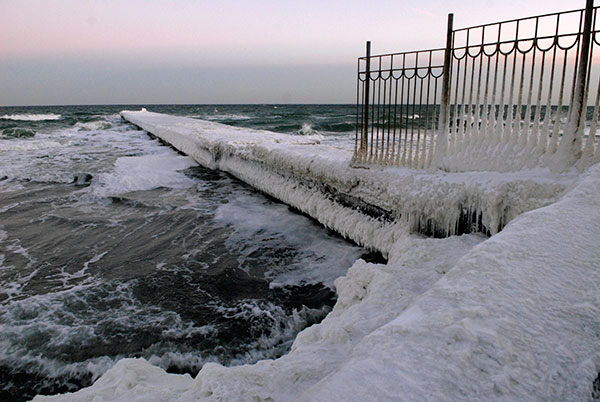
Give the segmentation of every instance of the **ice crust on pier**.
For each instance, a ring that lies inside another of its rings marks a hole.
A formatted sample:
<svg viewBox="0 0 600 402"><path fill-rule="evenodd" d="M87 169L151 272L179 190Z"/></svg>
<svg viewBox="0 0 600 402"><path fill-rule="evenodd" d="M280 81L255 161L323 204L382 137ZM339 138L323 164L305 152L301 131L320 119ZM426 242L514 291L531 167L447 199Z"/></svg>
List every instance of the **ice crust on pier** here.
<svg viewBox="0 0 600 402"><path fill-rule="evenodd" d="M34 399L69 401L115 400L120 401L227 401L272 400L276 401L421 400L460 401L469 400L591 400L593 383L600 370L600 167L595 165L578 178L576 174L553 175L542 169L516 174L454 174L393 169L350 169L348 149L318 146L313 138L279 135L137 112L124 116L201 162L227 171L272 195L279 197L353 239L386 252L390 261L385 265L357 260L344 276L335 280L338 300L332 312L320 323L301 331L287 356L236 367L207 363L196 377L169 374L141 359L123 359L87 389L71 394ZM478 233L437 239L409 233L411 212L435 217L451 226L453 217L443 213L457 205L479 208L488 223L505 219L505 229L489 238ZM406 218L393 222L372 218L323 196L319 181Z"/></svg>
<svg viewBox="0 0 600 402"><path fill-rule="evenodd" d="M152 133L205 166L223 170L276 198L312 216L323 224L360 244L387 254L400 234L407 230L416 231L432 222L438 230L446 234L454 234L462 214L481 214L481 223L492 235L519 214L551 203L573 183L576 172L555 174L546 169L533 169L513 173L481 172L448 173L389 167L351 168L349 164L353 149L336 144L319 144L321 136L296 136L229 126L217 123L148 112L125 112L121 115L131 122ZM392 219L384 220L361 213L355 205L344 204L336 194L342 194L344 199L357 200L387 213Z"/></svg>

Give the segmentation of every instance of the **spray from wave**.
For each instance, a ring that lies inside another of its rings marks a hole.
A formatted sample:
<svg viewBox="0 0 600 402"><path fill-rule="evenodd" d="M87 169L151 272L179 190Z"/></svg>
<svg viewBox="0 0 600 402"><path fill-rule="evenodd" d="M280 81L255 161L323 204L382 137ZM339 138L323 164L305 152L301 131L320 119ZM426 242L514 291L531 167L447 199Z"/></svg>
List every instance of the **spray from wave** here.
<svg viewBox="0 0 600 402"><path fill-rule="evenodd" d="M301 135L313 135L317 133L314 129L310 123L303 123L301 128L297 133Z"/></svg>

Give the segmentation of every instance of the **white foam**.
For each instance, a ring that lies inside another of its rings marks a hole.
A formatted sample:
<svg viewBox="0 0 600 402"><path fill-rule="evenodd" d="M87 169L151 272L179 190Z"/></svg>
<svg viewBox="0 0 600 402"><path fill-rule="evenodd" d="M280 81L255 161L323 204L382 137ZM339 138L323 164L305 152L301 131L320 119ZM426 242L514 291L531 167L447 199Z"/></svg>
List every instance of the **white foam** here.
<svg viewBox="0 0 600 402"><path fill-rule="evenodd" d="M113 126L111 122L104 120L95 120L97 121L83 122L79 122L75 123L74 127L81 131L86 131L105 130L109 129Z"/></svg>
<svg viewBox="0 0 600 402"><path fill-rule="evenodd" d="M195 116L203 119L210 120L227 120L236 121L247 120L251 119L251 117L247 115L237 114L213 114L211 115Z"/></svg>
<svg viewBox="0 0 600 402"><path fill-rule="evenodd" d="M48 277L48 278L53 279L60 280L62 284L61 289L67 290L75 286L86 285L97 280L93 276L88 273L89 265L100 261L109 251L107 250L96 255L84 263L83 267L79 270L73 273L68 272L65 266L61 267L57 273Z"/></svg>
<svg viewBox="0 0 600 402"><path fill-rule="evenodd" d="M23 294L23 290L29 283L31 279L37 275L39 268L36 259L30 254L28 249L22 246L20 239L9 239L7 231L0 230L0 242L1 248L4 252L0 254L0 266L3 270L3 276L11 279L6 281L0 281L0 291L6 296L8 301L19 297ZM8 253L19 256L27 262L24 266L15 267L14 265L4 265L5 260Z"/></svg>
<svg viewBox="0 0 600 402"><path fill-rule="evenodd" d="M3 336L0 340L0 364L19 370L24 368L50 378L68 377L91 373L94 379L102 375L124 356L120 355L110 357L106 356L71 363L52 357L52 353L42 353L42 349L57 350L67 350L79 347L90 348L97 342L110 341L99 339L108 328L118 328L134 337L136 332L149 325L166 328L166 336L184 338L199 333L207 334L213 330L210 326L197 327L170 311L162 311L155 307L142 305L134 295L132 287L127 283L109 285L99 280L89 280L70 287L61 287L55 292L34 295L24 299L14 300L4 305L0 330ZM145 352L149 360L159 363L163 369L182 362L185 357L174 351L166 352L163 347L152 347ZM199 368L206 360L198 354L188 354L184 355L193 363L192 355L197 360ZM36 342L47 337L47 343L40 346ZM97 254L92 260L101 258Z"/></svg>
<svg viewBox="0 0 600 402"><path fill-rule="evenodd" d="M199 370L205 363L218 360L209 350L202 352L183 346L177 351L171 341L189 339L199 336L209 336L220 329L210 324L198 327L193 321L185 320L177 313L141 303L135 295L135 287L128 283L104 283L100 280L81 282L73 287L61 287L55 292L34 295L3 306L3 314L0 323L0 363L5 367L11 367L16 371L25 370L59 381L62 376L79 378L86 374L92 374L94 381L126 356L120 355L106 356L68 363L56 357L54 351L68 351L76 348L93 349L95 343L109 344L114 341L107 337L113 329L121 336L129 334L129 340L136 337L136 333L148 327L161 328L163 340L148 346L141 353L153 364L165 369L173 367L190 370ZM242 301L230 306L210 305L223 316L240 320L263 322L270 327L263 335L255 338L246 346L247 352L235 354L229 364L239 365L275 357L285 351L298 331L328 311L328 307L318 310L304 308L291 314L271 302ZM100 261L105 253L99 253L87 262ZM47 339L46 343L39 345L39 339Z"/></svg>
<svg viewBox="0 0 600 402"><path fill-rule="evenodd" d="M50 148L55 148L60 147L64 145L57 141L44 138L43 139L37 138L29 138L29 139L13 141L0 141L0 151L31 151L44 150Z"/></svg>
<svg viewBox="0 0 600 402"><path fill-rule="evenodd" d="M0 156L4 162L0 167L0 177L4 175L11 179L31 180L37 182L48 182L71 183L75 175L82 173L88 173L95 176L98 171L107 171L110 164L114 163L114 155L146 154L165 151L157 141L148 141L148 137L142 130L132 130L131 125L119 124L116 114L108 118L115 123L107 122L104 118L86 123L87 130L81 130L81 126L75 125L69 128L61 128L45 133L37 133L35 137L23 138L0 139ZM104 129L109 125L111 129Z"/></svg>
<svg viewBox="0 0 600 402"><path fill-rule="evenodd" d="M98 174L92 181L90 188L92 194L100 196L112 196L134 191L139 191L155 189L160 187L177 188L189 188L195 185L195 181L179 171L197 165L191 158L174 154L170 149L166 148L166 152L141 156L121 157L116 160L114 169L110 172Z"/></svg>
<svg viewBox="0 0 600 402"><path fill-rule="evenodd" d="M0 116L0 119L8 120L27 121L33 121L54 120L58 120L63 117L59 114L49 113L47 114L13 114L9 115L7 114Z"/></svg>

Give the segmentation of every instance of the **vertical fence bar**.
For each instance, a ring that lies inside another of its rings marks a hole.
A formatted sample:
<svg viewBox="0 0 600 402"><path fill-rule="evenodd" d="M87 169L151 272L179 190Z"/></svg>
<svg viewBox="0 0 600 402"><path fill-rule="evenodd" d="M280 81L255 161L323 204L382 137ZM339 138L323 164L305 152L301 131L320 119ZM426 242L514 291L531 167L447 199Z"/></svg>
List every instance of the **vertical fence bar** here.
<svg viewBox="0 0 600 402"><path fill-rule="evenodd" d="M585 168L591 165L595 147L595 134L597 127L597 119L598 107L600 99L600 91L596 91L596 97L593 109L593 113L587 140L583 146L582 157L579 163L580 168ZM597 12L594 12L592 27L593 32L592 32L590 52L590 60L593 60L593 54L596 42L596 32ZM587 78L586 91L585 99L588 99L588 93L591 91L592 83L593 62L590 62Z"/></svg>
<svg viewBox="0 0 600 402"><path fill-rule="evenodd" d="M585 98L586 91L585 86L589 60L589 56L591 40L591 31L593 12L593 0L587 0L585 10L583 30L581 36L581 43L579 63L577 66L577 76L574 88L573 99L566 130L562 139L557 153L558 159L556 163L557 170L566 170L575 164L582 152L581 145L580 131L582 123L583 110L587 108L587 101Z"/></svg>
<svg viewBox="0 0 600 402"><path fill-rule="evenodd" d="M552 118L552 96L554 88L554 82L556 66L556 60L558 47L554 46L552 58L550 78L549 79L549 86L546 107L546 114L541 136L540 141L540 147L546 154L553 153L555 149L551 149L550 126ZM556 23L555 40L558 40L560 19L560 15L558 13ZM559 104L557 108L557 114L562 106ZM556 125L560 125L560 119L557 119Z"/></svg>
<svg viewBox="0 0 600 402"><path fill-rule="evenodd" d="M427 143L427 138L429 119L430 114L429 109L431 104L430 99L430 92L431 76L432 72L431 71L433 52L429 51L428 69L427 80L426 101L426 105L425 120L423 140L423 145L420 166L418 167L422 168L426 167L427 159L427 154L426 154L428 146Z"/></svg>
<svg viewBox="0 0 600 402"><path fill-rule="evenodd" d="M387 136L386 153L385 158L386 164L390 164L390 148L391 126L392 121L391 116L392 116L391 111L392 103L393 81L393 54L390 58L390 70L388 79L390 80L390 86L388 97L389 95L388 104L388 125L387 130L388 134Z"/></svg>
<svg viewBox="0 0 600 402"><path fill-rule="evenodd" d="M446 153L448 145L449 119L450 109L450 85L453 33L453 13L448 14L446 46L444 56L444 62L442 84L442 96L440 108L440 115L437 135L435 145L434 163L439 164Z"/></svg>
<svg viewBox="0 0 600 402"><path fill-rule="evenodd" d="M369 103L370 81L370 64L371 46L371 42L367 40L366 45L366 76L365 76L363 109L364 116L362 124L363 124L363 127L361 139L361 161L365 161L368 147L368 138L369 116Z"/></svg>
<svg viewBox="0 0 600 402"><path fill-rule="evenodd" d="M353 163L360 159L359 152L359 129L362 137L362 125L359 117L362 113L360 111L361 100L360 93L361 86L360 73L360 58L357 63L357 76L356 99L356 111L355 134L355 142L354 146Z"/></svg>
<svg viewBox="0 0 600 402"><path fill-rule="evenodd" d="M382 79L381 75L382 67L382 59L380 55L378 58L377 88L373 87L373 102L371 106L373 108L372 121L372 135L371 140L375 147L374 152L370 157L370 161L377 163L379 159L378 160L379 150L379 135L381 123L380 119L381 97L381 87ZM377 94L377 101L375 101L375 91ZM377 105L376 110L377 110L375 115L375 105ZM373 137L373 132L375 133L375 137Z"/></svg>

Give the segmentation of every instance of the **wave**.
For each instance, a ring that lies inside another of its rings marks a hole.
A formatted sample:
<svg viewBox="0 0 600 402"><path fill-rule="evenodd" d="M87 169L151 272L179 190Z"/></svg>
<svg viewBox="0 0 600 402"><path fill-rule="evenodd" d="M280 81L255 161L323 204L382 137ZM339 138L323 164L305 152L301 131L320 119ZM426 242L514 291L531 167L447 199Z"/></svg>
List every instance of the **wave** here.
<svg viewBox="0 0 600 402"><path fill-rule="evenodd" d="M6 120L29 121L33 121L56 120L60 120L63 116L59 114L49 113L47 114L13 114L9 115L7 114L0 116L0 119Z"/></svg>
<svg viewBox="0 0 600 402"><path fill-rule="evenodd" d="M313 222L300 215L289 214L287 206L273 203L269 201L259 202L253 197L246 195L238 195L216 209L215 220L229 227L233 231L226 242L226 247L235 255L240 255L240 268L248 270L251 265L260 266L264 269L264 275L270 283L270 287L293 286L304 284L321 284L333 289L335 279L343 275L347 270L363 253L362 248L350 246L340 239L330 238L326 233L316 230Z"/></svg>
<svg viewBox="0 0 600 402"><path fill-rule="evenodd" d="M77 130L82 131L92 131L107 130L113 127L113 124L105 120L94 120L96 121L82 122L77 122L74 126Z"/></svg>
<svg viewBox="0 0 600 402"><path fill-rule="evenodd" d="M252 118L251 116L239 114L216 114L212 115L198 116L200 118L205 119L211 121L231 121L248 120Z"/></svg>
<svg viewBox="0 0 600 402"><path fill-rule="evenodd" d="M12 138L27 138L34 137L36 132L30 129L20 128L10 128L2 131L1 137Z"/></svg>
<svg viewBox="0 0 600 402"><path fill-rule="evenodd" d="M3 141L0 145L0 151L29 151L44 150L50 148L58 148L64 146L60 142L51 140L33 138L29 137L28 141ZM19 137L20 139L25 138L23 137Z"/></svg>
<svg viewBox="0 0 600 402"><path fill-rule="evenodd" d="M356 128L355 122L343 121L345 122L326 122L320 125L320 129L321 128L320 132L343 133L354 132Z"/></svg>
<svg viewBox="0 0 600 402"><path fill-rule="evenodd" d="M231 303L221 303L220 299L212 298L199 302L203 307L200 320L191 320L184 312L162 307L151 291L157 285L156 277L126 282L103 282L90 276L88 265L99 261L112 251L106 250L87 261L79 271L71 273L62 270L53 274L52 279L71 288L14 301L3 305L3 320L0 324L0 329L5 336L0 342L0 378L5 379L4 395L13 396L27 394L28 399L39 393L50 394L76 390L90 385L123 357L142 357L169 372L196 374L207 361L215 361L228 365L252 364L259 360L276 358L288 351L297 332L319 321L332 309L328 304L320 307L296 306L298 294L314 291L313 298L318 296L318 290L296 287L272 291L275 301L244 299ZM170 278L188 274L175 271L163 271L161 276Z"/></svg>

